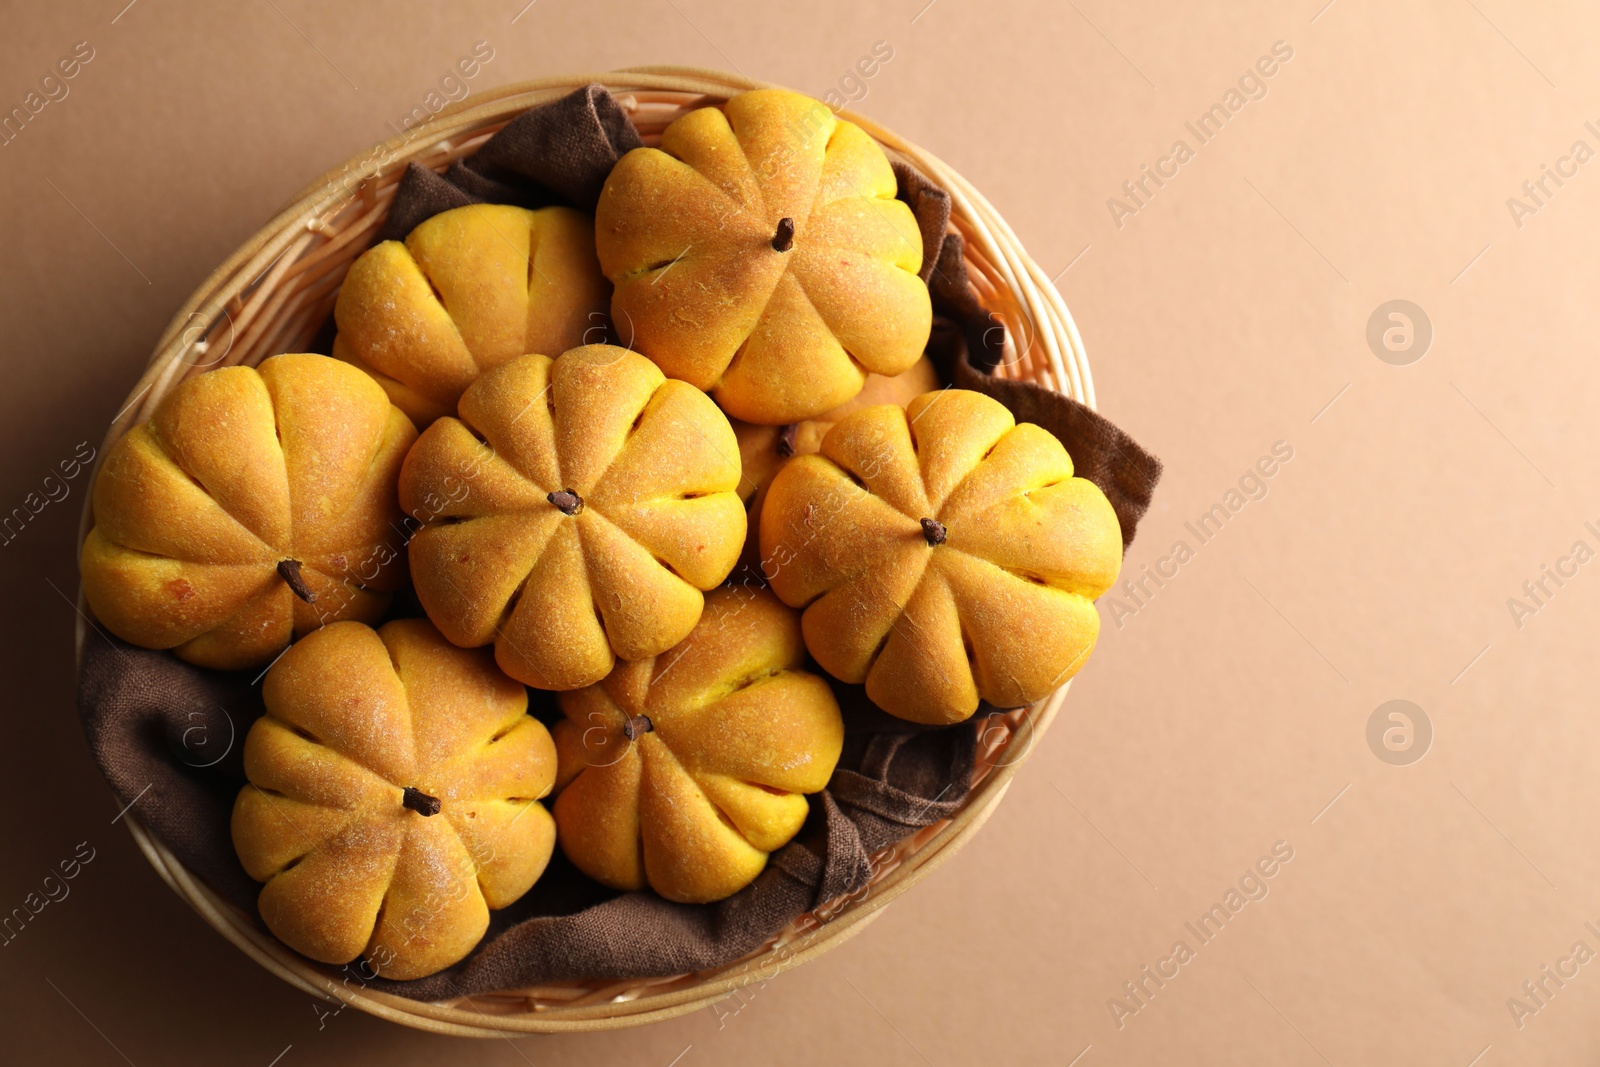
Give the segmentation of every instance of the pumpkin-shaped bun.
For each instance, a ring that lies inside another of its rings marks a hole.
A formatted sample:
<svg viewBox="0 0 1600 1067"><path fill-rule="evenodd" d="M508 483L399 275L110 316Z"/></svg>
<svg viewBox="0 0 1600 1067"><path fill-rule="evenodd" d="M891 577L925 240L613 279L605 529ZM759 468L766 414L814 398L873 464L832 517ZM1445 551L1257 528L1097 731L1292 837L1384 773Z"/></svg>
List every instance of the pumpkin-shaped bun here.
<svg viewBox="0 0 1600 1067"><path fill-rule="evenodd" d="M377 631L358 623L332 624L297 643L269 670L263 687L266 715L251 727L244 748L247 783L235 800L232 838L244 870L264 885L257 904L264 922L281 941L314 960L341 965L363 955L381 976L405 980L432 974L461 960L487 930L489 910L506 907L525 893L543 872L553 851L555 832L552 816L538 802L553 786L556 760L546 727L527 714L527 689L500 673L487 653L450 646L425 619L393 621Z"/></svg>
<svg viewBox="0 0 1600 1067"><path fill-rule="evenodd" d="M608 674L616 658L644 659L670 648L688 635L703 610L703 592L720 584L735 563L745 535L745 514L737 493L740 454L727 420L705 394L682 382L668 380L644 357L613 346L575 348L554 360L528 355L487 372L462 395L458 418L441 418L425 431L407 458L400 479L401 506L423 525L411 542L412 575L424 609L448 639L466 648L494 642L496 658L506 673L536 688L562 690L587 686Z"/></svg>
<svg viewBox="0 0 1600 1067"><path fill-rule="evenodd" d="M555 814L562 848L575 865L600 882L623 890L652 889L674 902L701 903L722 899L744 887L764 868L768 853L788 842L804 823L809 807L804 795L824 789L841 754L844 727L839 708L825 679L803 671L805 651L797 615L764 590L727 586L708 595L703 618L683 643L656 658L620 663L601 683L558 697L564 718L553 727L559 763Z"/></svg>
<svg viewBox="0 0 1600 1067"><path fill-rule="evenodd" d="M948 390L919 396L905 409L886 406L863 410L838 423L823 440L820 454L794 458L773 479L762 511L760 540L773 590L790 606L804 607L803 628L808 648L824 669L845 682L865 683L868 696L890 714L926 724L967 719L982 700L999 707L1020 706L1042 698L1073 675L1091 652L1100 627L1093 601L1114 583L1122 561L1120 530L1113 508L1095 484L1073 476L1072 460L1056 438L1035 424L1017 424L1002 404L974 391Z"/></svg>
<svg viewBox="0 0 1600 1067"><path fill-rule="evenodd" d="M86 597L97 618L118 637L144 648L173 649L181 659L209 668L240 669L268 664L296 636L339 619L377 620L406 578L396 493L397 471L417 431L369 377L347 365L318 354L274 355L255 368L233 366L199 375L174 388L149 421L131 430L109 448L94 489L95 525L82 547L81 572Z"/></svg>
<svg viewBox="0 0 1600 1067"><path fill-rule="evenodd" d="M443 212L418 225L403 241L380 242L352 263L334 307L338 330L332 355L361 367L379 381L397 405L421 426L453 411L463 390L484 370L526 353L558 353L592 340L604 340L609 286L598 270L591 216L566 207L552 207L533 211L505 205L471 205Z"/></svg>
<svg viewBox="0 0 1600 1067"><path fill-rule="evenodd" d="M937 372L927 357L921 357L910 369L895 376L869 374L861 391L849 401L816 417L783 427L757 424L730 419L740 450L742 473L739 492L747 507L748 531L741 564L753 568L759 565L759 516L766 489L775 473L794 455L812 454L819 450L823 436L836 423L857 410L886 403L903 406L917 396L941 387Z"/></svg>
<svg viewBox="0 0 1600 1067"><path fill-rule="evenodd" d="M596 212L596 240L602 269L615 285L611 308L618 333L670 375L710 392L729 415L751 422L784 425L828 411L858 393L868 372L894 376L921 357L932 325L929 292L919 277L923 244L911 208L896 199L897 181L882 150L866 133L811 98L778 89L740 93L720 107L703 107L676 120L664 131L659 148L635 148L619 161L606 181Z"/></svg>

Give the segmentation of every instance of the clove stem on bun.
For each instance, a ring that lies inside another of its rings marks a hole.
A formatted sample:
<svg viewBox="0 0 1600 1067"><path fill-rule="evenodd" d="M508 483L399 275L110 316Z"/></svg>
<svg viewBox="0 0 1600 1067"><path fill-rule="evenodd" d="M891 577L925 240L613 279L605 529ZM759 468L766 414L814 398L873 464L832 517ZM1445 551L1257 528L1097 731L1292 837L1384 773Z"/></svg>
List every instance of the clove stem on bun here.
<svg viewBox="0 0 1600 1067"><path fill-rule="evenodd" d="M784 217L779 220L776 233L771 242L773 250L781 253L786 252L792 247L795 230L795 224L793 219L789 217Z"/></svg>
<svg viewBox="0 0 1600 1067"><path fill-rule="evenodd" d="M436 815L441 811L441 801L437 798L424 793L412 786L404 787L402 800L403 806L425 817Z"/></svg>
<svg viewBox="0 0 1600 1067"><path fill-rule="evenodd" d="M576 515L583 510L584 502L572 489L568 488L547 494L547 500L565 515L572 516Z"/></svg>
<svg viewBox="0 0 1600 1067"><path fill-rule="evenodd" d="M301 572L302 563L293 559L284 559L279 562L276 569L279 576L297 597L309 604L314 604L317 599L316 593L310 589Z"/></svg>

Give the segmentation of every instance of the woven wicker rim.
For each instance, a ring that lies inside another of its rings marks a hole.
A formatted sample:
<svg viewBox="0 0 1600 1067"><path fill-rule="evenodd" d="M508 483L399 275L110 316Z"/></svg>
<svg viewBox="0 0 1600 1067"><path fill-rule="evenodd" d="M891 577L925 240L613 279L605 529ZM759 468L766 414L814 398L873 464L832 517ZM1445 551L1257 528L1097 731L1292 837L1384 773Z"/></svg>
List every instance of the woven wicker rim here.
<svg viewBox="0 0 1600 1067"><path fill-rule="evenodd" d="M745 90L775 86L720 72L680 67L644 67L595 75L543 79L499 88L443 112L424 127L382 143L311 183L208 277L168 323L143 374L107 432L106 445L146 418L178 382L216 366L257 364L271 353L304 350L330 312L345 271L381 227L402 172L414 161L438 171L474 150L520 112L595 82L617 94L648 144L679 114ZM307 994L417 1029L460 1036L493 1037L517 1033L603 1030L642 1024L698 1010L726 997L749 994L782 972L844 942L971 838L996 807L1016 770L1059 710L1068 687L1027 708L991 717L983 733L973 789L959 813L873 855L873 877L866 888L799 918L760 951L717 970L645 980L573 982L425 1003L364 988L347 975L300 958L190 872L130 812L123 821L160 876L212 926L262 966ZM1060 295L994 208L963 178L935 157L862 116L842 111L890 153L911 163L952 194L952 227L964 236L968 273L981 299L1008 327L999 376L1036 381L1094 407L1093 383L1078 331ZM79 525L79 547L93 522L91 493ZM89 632L85 615L75 629L79 659Z"/></svg>

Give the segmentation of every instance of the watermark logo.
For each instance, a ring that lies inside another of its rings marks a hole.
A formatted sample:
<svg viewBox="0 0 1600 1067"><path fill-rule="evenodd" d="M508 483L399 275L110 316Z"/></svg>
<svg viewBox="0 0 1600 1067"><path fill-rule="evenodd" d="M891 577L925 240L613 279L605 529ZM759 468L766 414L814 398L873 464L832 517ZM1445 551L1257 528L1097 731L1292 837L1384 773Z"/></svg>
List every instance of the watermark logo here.
<svg viewBox="0 0 1600 1067"><path fill-rule="evenodd" d="M996 769L1021 762L1031 751L1035 741L1035 715L1026 710L1014 723L1010 721L1013 712L997 711L987 715L979 729L978 746L980 752L993 748L997 750L991 762Z"/></svg>
<svg viewBox="0 0 1600 1067"><path fill-rule="evenodd" d="M1383 762L1397 766L1410 765L1422 759L1430 747L1433 735L1431 721L1425 711L1415 703L1402 699L1394 699L1383 703L1373 711L1367 722L1366 735L1369 748Z"/></svg>
<svg viewBox="0 0 1600 1067"><path fill-rule="evenodd" d="M195 769L205 769L218 765L233 749L237 734L233 719L226 709L218 707L213 714L191 709L181 726L181 731L173 727L176 755L185 765Z"/></svg>
<svg viewBox="0 0 1600 1067"><path fill-rule="evenodd" d="M854 66L843 73L834 85L821 94L821 100L836 113L851 104L858 104L866 98L870 91L869 81L876 77L883 67L894 59L896 53L893 45L883 39L874 43L869 54L862 55Z"/></svg>
<svg viewBox="0 0 1600 1067"><path fill-rule="evenodd" d="M1366 328L1366 337L1369 348L1383 362L1396 366L1406 366L1419 361L1429 350L1433 336L1431 321L1423 308L1408 300L1394 299L1380 305L1371 313Z"/></svg>
<svg viewBox="0 0 1600 1067"><path fill-rule="evenodd" d="M0 546L9 545L21 534L22 530L50 505L62 502L70 495L73 480L86 470L96 457L97 450L86 441L78 443L73 455L58 461L56 470L43 477L38 488L27 493L21 504L11 510L9 514L0 513Z"/></svg>
<svg viewBox="0 0 1600 1067"><path fill-rule="evenodd" d="M1294 847L1284 839L1273 843L1269 854L1262 854L1197 920L1184 922L1184 933L1173 943L1169 952L1151 964L1144 964L1134 977L1124 982L1120 993L1107 998L1105 1005L1118 1030L1124 1029L1128 1019L1148 1008L1161 990L1180 975L1183 969L1197 958L1199 951L1218 937L1249 904L1263 901L1270 894L1270 882L1295 856Z"/></svg>
<svg viewBox="0 0 1600 1067"><path fill-rule="evenodd" d="M81 73L82 68L93 60L97 53L88 40L75 43L70 55L61 57L39 80L37 89L30 89L19 104L0 114L0 148L6 147L21 135L49 104L64 101L71 92L69 82Z"/></svg>
<svg viewBox="0 0 1600 1067"><path fill-rule="evenodd" d="M1269 93L1269 82L1295 55L1294 47L1282 39L1272 45L1269 55L1262 55L1213 103L1193 120L1184 122L1184 129L1194 143L1183 137L1174 140L1167 153L1149 163L1141 164L1137 175L1123 182L1120 196L1107 197L1106 206L1113 223L1120 231L1128 218L1138 214L1150 204L1161 189L1180 174L1182 168L1196 157L1199 150L1221 134L1226 125L1250 103L1264 99Z"/></svg>
<svg viewBox="0 0 1600 1067"><path fill-rule="evenodd" d="M1553 165L1541 162L1538 174L1522 183L1520 194L1507 198L1506 205L1512 222L1518 230L1523 228L1528 218L1537 214L1555 197L1568 181L1578 176L1581 168L1595 157L1595 151L1585 140L1579 139L1573 142L1566 155L1558 157ZM1593 136L1600 137L1600 129L1593 120L1584 124L1584 129Z"/></svg>
<svg viewBox="0 0 1600 1067"><path fill-rule="evenodd" d="M1194 519L1184 523L1184 529L1193 538L1183 537L1175 541L1169 551L1154 562L1143 564L1137 574L1125 566L1121 583L1099 600L1118 630L1152 603L1159 592L1180 574L1183 567L1197 556L1200 550L1219 535L1227 524L1251 503L1265 500L1270 492L1270 481L1295 455L1293 446L1284 439L1274 443L1270 452L1259 457L1219 499Z"/></svg>
<svg viewBox="0 0 1600 1067"><path fill-rule="evenodd" d="M78 844L72 855L59 861L37 884L38 888L28 892L21 903L6 914L0 915L0 947L6 947L51 904L63 902L71 893L70 883L96 856L96 850L86 841Z"/></svg>
<svg viewBox="0 0 1600 1067"><path fill-rule="evenodd" d="M1519 631L1525 626L1527 619L1539 613L1569 581L1579 576L1582 567L1597 555L1587 540L1579 539L1574 542L1567 554L1557 558L1553 565L1542 562L1538 575L1525 581L1522 586L1522 596L1507 597L1506 605L1512 621ZM1584 529L1600 541L1600 528L1593 522L1585 522Z"/></svg>
<svg viewBox="0 0 1600 1067"><path fill-rule="evenodd" d="M1542 964L1534 978L1524 981L1519 995L1508 997L1505 1003L1509 1014L1518 1031L1525 1027L1527 1018L1537 1015L1564 987L1568 982L1578 977L1581 969L1597 955L1584 939L1573 944L1569 953L1556 959L1554 965ZM1592 922L1585 922L1584 927L1589 934L1600 937L1600 929Z"/></svg>
<svg viewBox="0 0 1600 1067"><path fill-rule="evenodd" d="M450 103L465 100L470 94L469 81L477 77L484 66L492 62L496 55L495 49L484 40L475 43L470 54L462 57L438 79L438 89L429 91L419 104L402 117L396 129L405 132L426 125Z"/></svg>

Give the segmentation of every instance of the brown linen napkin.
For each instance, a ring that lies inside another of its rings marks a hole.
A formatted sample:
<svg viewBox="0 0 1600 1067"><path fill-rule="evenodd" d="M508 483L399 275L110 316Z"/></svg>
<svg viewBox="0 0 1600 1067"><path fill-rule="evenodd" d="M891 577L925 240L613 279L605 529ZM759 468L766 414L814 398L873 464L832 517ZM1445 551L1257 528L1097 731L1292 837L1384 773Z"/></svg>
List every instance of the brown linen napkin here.
<svg viewBox="0 0 1600 1067"><path fill-rule="evenodd" d="M472 955L447 972L407 983L378 980L354 966L343 972L368 985L425 1001L569 979L656 977L721 966L753 952L802 914L863 887L872 875L872 853L960 810L969 793L977 740L992 709L984 706L970 722L936 729L896 720L872 706L861 687L832 682L846 717L845 751L826 791L814 798L808 822L798 838L775 853L757 881L727 900L711 905L677 905L648 892L618 894L586 878L557 853L545 875L523 899L491 917L490 930ZM243 786L242 751L245 734L263 710L256 673L227 673L193 667L166 653L134 648L95 629L85 648L79 674L79 708L91 749L121 802L194 873L247 914L254 915L259 886L245 874L232 849L229 824L234 797ZM937 317L929 352L952 385L982 390L1061 437L1080 471L1108 492L1129 542L1161 466L1109 422L1057 393L990 377L1004 338L967 283L959 236L947 235L950 196L913 169L898 163L899 194L913 209L925 240L922 275L930 284ZM432 214L468 203L567 204L591 210L612 164L640 141L619 104L603 87L592 85L520 116L442 176L413 164L400 183L382 237L402 237ZM548 723L558 714L550 694L532 692L532 712ZM413 597L400 596L392 616L421 614Z"/></svg>
<svg viewBox="0 0 1600 1067"><path fill-rule="evenodd" d="M416 225L443 211L479 202L512 204L530 209L560 203L593 212L607 176L620 157L643 143L620 104L603 86L592 84L547 105L523 113L490 138L473 156L452 163L443 176L414 162L407 167L378 240L403 240Z"/></svg>

